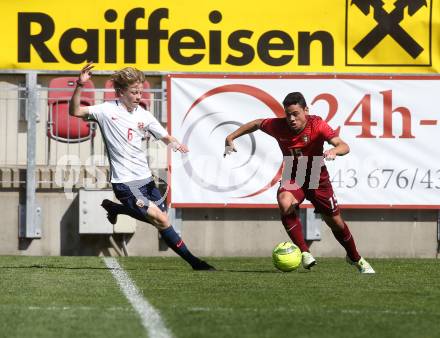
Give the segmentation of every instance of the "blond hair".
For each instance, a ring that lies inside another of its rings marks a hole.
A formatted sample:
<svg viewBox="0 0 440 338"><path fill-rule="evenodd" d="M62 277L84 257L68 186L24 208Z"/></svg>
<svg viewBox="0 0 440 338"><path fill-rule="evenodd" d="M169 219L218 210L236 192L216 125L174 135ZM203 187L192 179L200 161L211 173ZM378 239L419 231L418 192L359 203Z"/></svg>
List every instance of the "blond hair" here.
<svg viewBox="0 0 440 338"><path fill-rule="evenodd" d="M143 83L145 80L145 75L139 70L135 68L131 67L127 67L115 72L110 78L113 84L113 86L116 92L119 93L133 84L138 83L136 82Z"/></svg>

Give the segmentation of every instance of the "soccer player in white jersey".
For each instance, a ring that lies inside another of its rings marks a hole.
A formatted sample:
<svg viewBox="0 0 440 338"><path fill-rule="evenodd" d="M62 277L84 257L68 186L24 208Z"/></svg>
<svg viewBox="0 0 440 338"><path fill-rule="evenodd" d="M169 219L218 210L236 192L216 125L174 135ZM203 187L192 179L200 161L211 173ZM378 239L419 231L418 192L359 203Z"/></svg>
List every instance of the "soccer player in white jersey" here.
<svg viewBox="0 0 440 338"><path fill-rule="evenodd" d="M91 106L80 106L80 93L84 83L91 78L92 63L88 63L81 71L69 105L69 115L83 119L96 121L100 127L106 147L110 163L112 188L117 198L123 204L115 203L109 200L104 200L102 206L107 210L109 222L115 224L118 214L127 214L141 221L150 223L157 228L166 243L170 247L196 270L215 270L215 268L191 254L185 244L169 222L166 211L164 200L156 186L147 162L141 143L147 132L157 139L172 147L174 151L184 153L188 152L187 146L178 142L173 136L169 135L151 113L143 109L139 104L142 96L145 77L141 71L131 67L124 68L114 73L111 78L117 99L113 101Z"/></svg>

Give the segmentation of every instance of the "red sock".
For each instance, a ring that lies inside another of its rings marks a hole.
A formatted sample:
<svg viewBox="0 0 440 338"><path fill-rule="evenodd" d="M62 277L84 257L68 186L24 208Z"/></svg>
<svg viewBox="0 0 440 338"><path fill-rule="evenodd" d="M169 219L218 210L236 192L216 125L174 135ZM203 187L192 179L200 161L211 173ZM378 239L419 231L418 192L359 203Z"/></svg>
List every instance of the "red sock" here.
<svg viewBox="0 0 440 338"><path fill-rule="evenodd" d="M358 252L352 235L346 223L344 221L344 229L341 231L333 231L333 233L338 242L344 247L348 256L352 261L357 262L361 257Z"/></svg>
<svg viewBox="0 0 440 338"><path fill-rule="evenodd" d="M300 248L301 252L310 251L304 239L302 231L302 226L301 222L299 218L295 212L288 215L282 215L281 218L286 231L293 242L296 245Z"/></svg>

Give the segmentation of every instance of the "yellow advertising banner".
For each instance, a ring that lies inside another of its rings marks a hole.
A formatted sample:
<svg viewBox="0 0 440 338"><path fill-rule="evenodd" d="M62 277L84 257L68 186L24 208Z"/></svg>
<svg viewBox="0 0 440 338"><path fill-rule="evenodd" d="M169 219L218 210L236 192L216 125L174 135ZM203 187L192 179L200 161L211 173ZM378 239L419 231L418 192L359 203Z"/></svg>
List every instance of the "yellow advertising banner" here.
<svg viewBox="0 0 440 338"><path fill-rule="evenodd" d="M3 15L0 24L3 48L0 57L0 69L71 70L76 70L87 61L94 61L99 70L112 70L130 65L147 72L220 72L349 73L438 73L440 68L440 4L434 0L289 0L275 0L267 2L219 0L193 0L107 1L0 0Z"/></svg>

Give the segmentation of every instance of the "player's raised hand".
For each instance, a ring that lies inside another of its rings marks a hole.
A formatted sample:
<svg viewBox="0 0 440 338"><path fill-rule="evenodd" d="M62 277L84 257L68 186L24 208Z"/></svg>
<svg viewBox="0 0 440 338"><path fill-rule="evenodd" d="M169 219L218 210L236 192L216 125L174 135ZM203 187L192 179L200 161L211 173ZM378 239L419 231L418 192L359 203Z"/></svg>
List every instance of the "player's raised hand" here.
<svg viewBox="0 0 440 338"><path fill-rule="evenodd" d="M330 161L335 160L335 159L337 155L335 150L333 149L329 149L325 151L324 150L323 155L325 160Z"/></svg>
<svg viewBox="0 0 440 338"><path fill-rule="evenodd" d="M226 155L230 155L233 152L237 152L237 150L235 148L233 141L227 138L225 140L225 150L223 156L226 157Z"/></svg>
<svg viewBox="0 0 440 338"><path fill-rule="evenodd" d="M91 77L92 73L91 71L93 67L94 68L93 62L89 62L83 67L80 73L78 81L82 83L84 83L88 81Z"/></svg>

